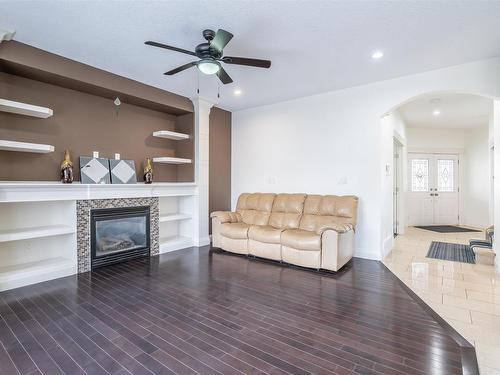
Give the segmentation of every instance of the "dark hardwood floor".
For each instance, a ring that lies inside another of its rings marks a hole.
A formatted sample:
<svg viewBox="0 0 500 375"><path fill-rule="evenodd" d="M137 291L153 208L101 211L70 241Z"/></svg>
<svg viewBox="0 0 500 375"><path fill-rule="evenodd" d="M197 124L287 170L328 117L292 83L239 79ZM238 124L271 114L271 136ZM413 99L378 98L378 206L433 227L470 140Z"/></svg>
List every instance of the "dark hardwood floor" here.
<svg viewBox="0 0 500 375"><path fill-rule="evenodd" d="M136 260L76 276L68 277L0 293L0 374L9 374L224 374L462 374L462 358L476 360L473 350L446 326L419 301L379 262L355 259L342 271L336 274L319 273L202 249L193 248L145 260ZM463 373L471 373L470 366Z"/></svg>

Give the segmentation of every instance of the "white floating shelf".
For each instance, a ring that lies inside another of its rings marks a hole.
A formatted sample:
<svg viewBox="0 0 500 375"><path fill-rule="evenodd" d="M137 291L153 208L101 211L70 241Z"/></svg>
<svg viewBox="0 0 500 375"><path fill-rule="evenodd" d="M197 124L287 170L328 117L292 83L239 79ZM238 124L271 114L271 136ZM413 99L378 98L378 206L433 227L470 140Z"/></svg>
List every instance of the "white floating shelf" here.
<svg viewBox="0 0 500 375"><path fill-rule="evenodd" d="M180 236L175 236L171 237L160 238L160 254L185 248L193 246L193 239L188 237Z"/></svg>
<svg viewBox="0 0 500 375"><path fill-rule="evenodd" d="M38 238L54 236L75 233L75 229L70 226L64 225L51 225L47 226L43 226L23 228L7 230L0 230L0 242L5 242L22 240Z"/></svg>
<svg viewBox="0 0 500 375"><path fill-rule="evenodd" d="M159 222L168 222L185 220L193 218L192 217L192 216L188 214L178 213L176 213L174 214L160 215L159 220Z"/></svg>
<svg viewBox="0 0 500 375"><path fill-rule="evenodd" d="M4 99L0 99L0 111L30 116L40 118L45 118L52 117L53 113L52 109L19 102L12 101Z"/></svg>
<svg viewBox="0 0 500 375"><path fill-rule="evenodd" d="M29 143L13 141L4 140L0 140L0 150L7 151L27 152L36 153L47 153L54 152L55 148L51 145L41 144Z"/></svg>
<svg viewBox="0 0 500 375"><path fill-rule="evenodd" d="M55 258L49 258L44 260L26 263L0 267L0 291L2 291L52 279L71 275L76 273L76 264L72 261L68 259L60 257Z"/></svg>
<svg viewBox="0 0 500 375"><path fill-rule="evenodd" d="M161 131L157 131L153 132L153 136L156 137L169 139L174 140L180 140L189 139L189 135L187 134L172 131L164 130L159 130Z"/></svg>
<svg viewBox="0 0 500 375"><path fill-rule="evenodd" d="M181 158L171 157L156 157L158 158L153 158L153 162L156 163L176 164L188 164L192 163L192 160L190 159Z"/></svg>

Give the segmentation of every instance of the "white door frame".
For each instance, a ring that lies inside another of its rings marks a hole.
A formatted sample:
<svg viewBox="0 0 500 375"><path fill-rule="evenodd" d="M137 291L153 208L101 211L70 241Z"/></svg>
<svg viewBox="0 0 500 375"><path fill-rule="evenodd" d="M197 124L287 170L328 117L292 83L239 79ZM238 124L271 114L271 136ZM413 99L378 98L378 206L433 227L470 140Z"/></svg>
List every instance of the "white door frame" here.
<svg viewBox="0 0 500 375"><path fill-rule="evenodd" d="M393 162L393 171L394 175L393 182L393 204L396 204L393 208L393 228L394 234L403 234L405 225L404 214L404 206L405 202L404 195L404 159L404 146L400 140L395 136L393 139L393 151L394 155Z"/></svg>
<svg viewBox="0 0 500 375"><path fill-rule="evenodd" d="M408 170L408 167L410 158L410 154L426 154L449 155L457 155L458 159L458 221L457 225L461 225L464 217L463 210L464 205L462 192L463 192L462 186L464 186L464 175L463 170L464 150L456 148L416 148L412 147L408 149L408 153L407 162L404 167L407 171L406 175L409 180L411 171ZM406 206L410 208L409 195L407 195ZM410 219L409 212L409 208L406 217L406 222L409 223ZM407 194L409 194L411 193L411 186L408 186Z"/></svg>
<svg viewBox="0 0 500 375"><path fill-rule="evenodd" d="M494 181L495 175L494 154L495 148L494 150L494 145L490 145L489 148L489 153L490 175L490 195L489 200L490 198L489 205L490 208L489 213L489 222L492 223L494 222L494 206L495 202L494 197Z"/></svg>

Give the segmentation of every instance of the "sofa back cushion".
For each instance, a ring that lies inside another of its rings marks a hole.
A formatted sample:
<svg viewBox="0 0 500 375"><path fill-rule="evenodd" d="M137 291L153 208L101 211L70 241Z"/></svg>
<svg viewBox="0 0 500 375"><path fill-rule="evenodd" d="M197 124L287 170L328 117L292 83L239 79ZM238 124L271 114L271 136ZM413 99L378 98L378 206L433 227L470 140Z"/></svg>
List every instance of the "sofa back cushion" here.
<svg viewBox="0 0 500 375"><path fill-rule="evenodd" d="M272 193L242 193L238 199L236 210L242 217L242 221L247 224L254 225L266 225L268 224L271 211L276 194Z"/></svg>
<svg viewBox="0 0 500 375"><path fill-rule="evenodd" d="M302 214L306 195L304 194L278 194L275 198L269 220L269 225L279 229L294 229L298 228Z"/></svg>
<svg viewBox="0 0 500 375"><path fill-rule="evenodd" d="M305 200L303 214L300 223L299 228L305 230L317 232L325 227L345 224L355 226L357 218L357 210L358 198L355 196L313 195L308 195Z"/></svg>

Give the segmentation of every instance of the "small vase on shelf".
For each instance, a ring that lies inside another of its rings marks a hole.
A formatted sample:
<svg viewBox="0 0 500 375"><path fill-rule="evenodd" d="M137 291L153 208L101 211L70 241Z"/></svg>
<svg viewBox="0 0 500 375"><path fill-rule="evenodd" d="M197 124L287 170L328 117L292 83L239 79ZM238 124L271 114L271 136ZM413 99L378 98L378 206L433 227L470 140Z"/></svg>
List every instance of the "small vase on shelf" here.
<svg viewBox="0 0 500 375"><path fill-rule="evenodd" d="M151 184L153 181L153 169L151 161L151 159L147 157L144 169L144 180L146 184Z"/></svg>
<svg viewBox="0 0 500 375"><path fill-rule="evenodd" d="M64 160L61 164L61 182L64 183L72 183L74 179L73 170L73 163L71 162L70 155L68 150L65 150Z"/></svg>

